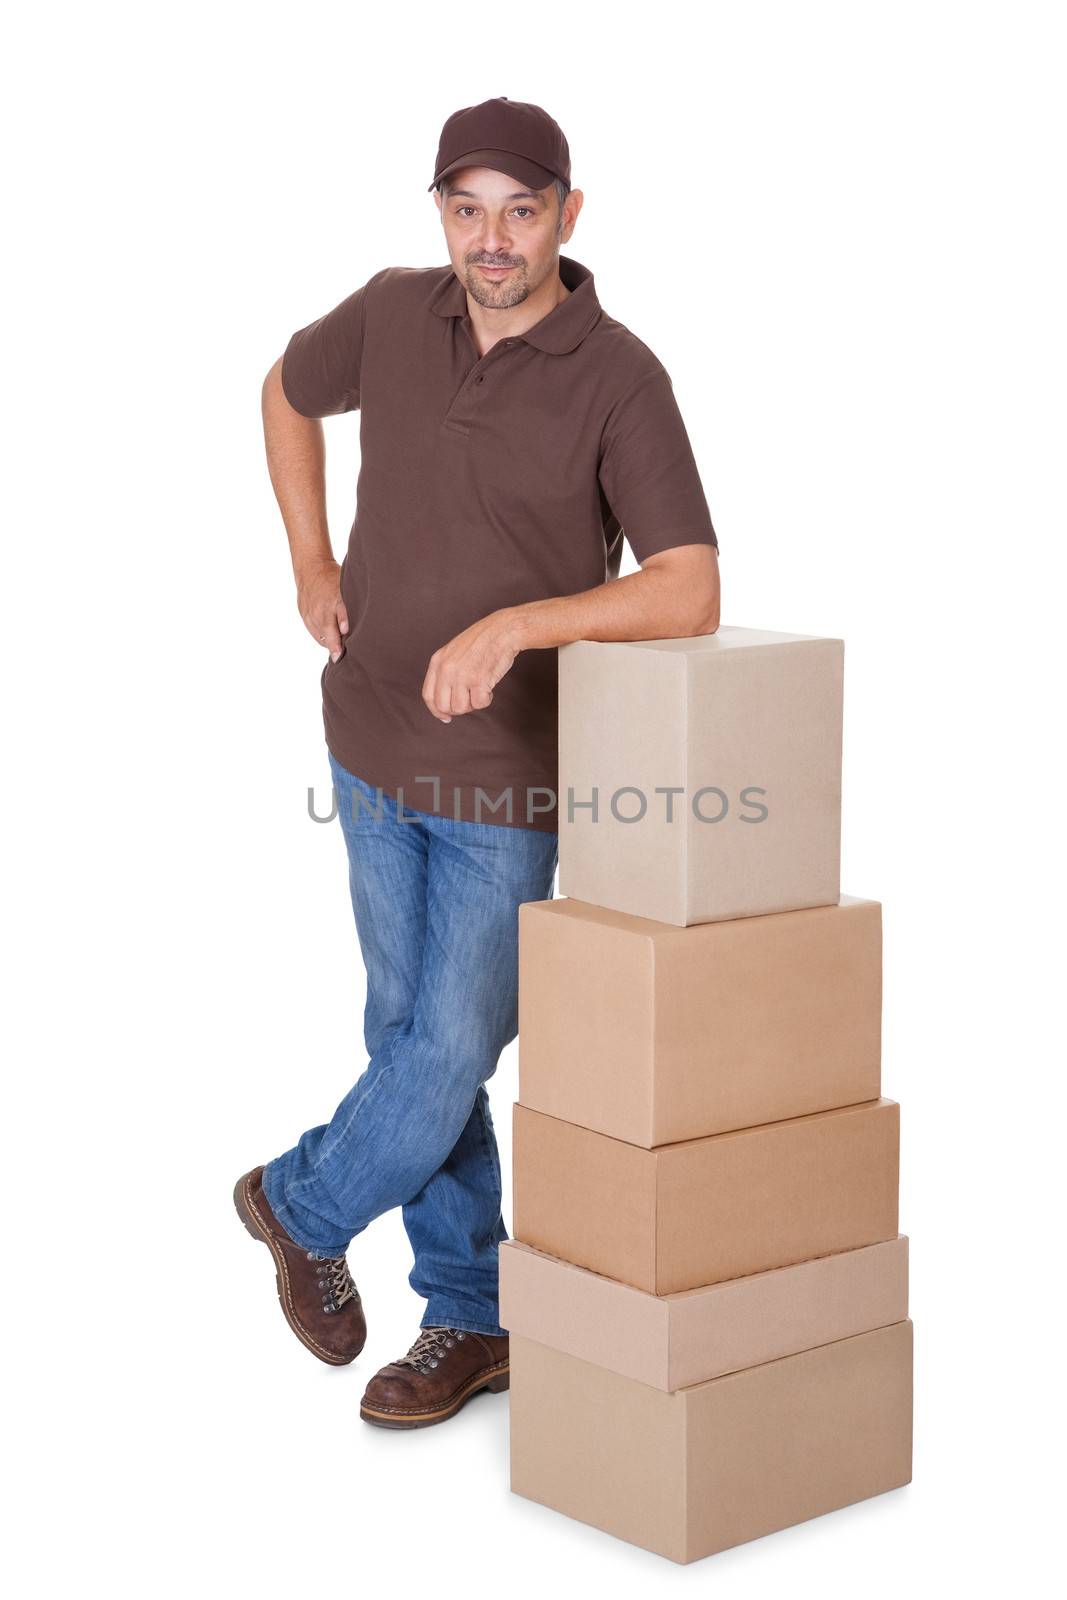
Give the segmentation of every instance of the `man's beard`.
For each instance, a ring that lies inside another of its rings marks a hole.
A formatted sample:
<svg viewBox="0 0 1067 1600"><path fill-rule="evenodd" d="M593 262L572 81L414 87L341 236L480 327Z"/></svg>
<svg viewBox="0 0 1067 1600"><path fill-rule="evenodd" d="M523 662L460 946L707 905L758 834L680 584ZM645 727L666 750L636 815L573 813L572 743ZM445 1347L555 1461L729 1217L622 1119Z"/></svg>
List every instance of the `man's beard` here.
<svg viewBox="0 0 1067 1600"><path fill-rule="evenodd" d="M506 278L495 282L485 278L478 272L479 262L467 266L467 289L473 299L479 304L490 309L505 309L526 300L530 291L526 266L517 263L512 265L512 270Z"/></svg>

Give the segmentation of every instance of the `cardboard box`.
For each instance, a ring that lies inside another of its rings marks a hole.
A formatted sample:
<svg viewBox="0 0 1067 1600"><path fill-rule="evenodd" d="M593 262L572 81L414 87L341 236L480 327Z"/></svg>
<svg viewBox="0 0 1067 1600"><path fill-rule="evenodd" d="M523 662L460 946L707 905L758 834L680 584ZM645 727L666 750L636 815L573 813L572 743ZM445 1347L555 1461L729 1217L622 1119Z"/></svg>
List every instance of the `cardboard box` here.
<svg viewBox="0 0 1067 1600"><path fill-rule="evenodd" d="M898 1231L899 1105L885 1099L708 1137L645 1149L515 1104L513 1132L513 1235L522 1243L653 1294L669 1294L895 1238Z"/></svg>
<svg viewBox="0 0 1067 1600"><path fill-rule="evenodd" d="M912 1418L912 1322L898 1323L668 1393L513 1333L510 1354L510 1487L514 1492L683 1564L898 1487L911 1480Z"/></svg>
<svg viewBox="0 0 1067 1600"><path fill-rule="evenodd" d="M880 1094L882 957L880 904L843 896L836 905L682 928L565 898L527 902L519 907L519 1102L533 1109L647 1147L770 1122L876 1098Z"/></svg>
<svg viewBox="0 0 1067 1600"><path fill-rule="evenodd" d="M905 1320L908 1314L908 1239L902 1234L889 1241L674 1294L656 1296L543 1253L512 1239L501 1243L499 1253L500 1322L509 1331L659 1389L671 1391Z"/></svg>
<svg viewBox="0 0 1067 1600"><path fill-rule="evenodd" d="M682 925L777 912L837 902L839 895L843 648L842 640L724 626L708 637L623 642L574 641L559 648L559 893L628 913Z"/></svg>

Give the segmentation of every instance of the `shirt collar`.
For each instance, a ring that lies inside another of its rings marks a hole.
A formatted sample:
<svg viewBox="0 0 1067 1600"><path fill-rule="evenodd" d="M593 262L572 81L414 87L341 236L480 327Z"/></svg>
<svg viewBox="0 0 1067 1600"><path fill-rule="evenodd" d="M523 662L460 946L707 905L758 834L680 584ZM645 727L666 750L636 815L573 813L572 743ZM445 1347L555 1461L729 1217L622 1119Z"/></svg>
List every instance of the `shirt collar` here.
<svg viewBox="0 0 1067 1600"><path fill-rule="evenodd" d="M534 347L551 354L565 354L574 350L590 332L603 313L596 293L593 272L576 260L562 254L558 257L560 278L571 293L520 337ZM453 270L449 276L434 292L429 303L431 310L443 317L467 315L467 292Z"/></svg>

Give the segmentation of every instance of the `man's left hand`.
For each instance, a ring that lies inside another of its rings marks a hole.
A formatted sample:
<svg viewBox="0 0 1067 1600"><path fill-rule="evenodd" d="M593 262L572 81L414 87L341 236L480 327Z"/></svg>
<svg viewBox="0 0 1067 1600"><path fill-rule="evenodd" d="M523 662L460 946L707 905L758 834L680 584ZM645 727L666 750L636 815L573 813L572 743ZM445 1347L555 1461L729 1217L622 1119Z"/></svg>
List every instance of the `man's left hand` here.
<svg viewBox="0 0 1067 1600"><path fill-rule="evenodd" d="M437 719L448 723L454 716L485 708L492 704L494 687L511 667L518 653L514 615L506 610L494 612L467 628L432 654L421 693L427 707Z"/></svg>

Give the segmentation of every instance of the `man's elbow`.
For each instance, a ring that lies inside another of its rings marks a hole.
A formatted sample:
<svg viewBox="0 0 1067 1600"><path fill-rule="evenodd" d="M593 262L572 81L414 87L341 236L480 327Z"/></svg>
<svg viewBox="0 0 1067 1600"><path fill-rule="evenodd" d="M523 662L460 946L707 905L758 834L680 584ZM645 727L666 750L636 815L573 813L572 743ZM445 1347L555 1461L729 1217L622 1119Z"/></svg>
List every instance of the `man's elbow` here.
<svg viewBox="0 0 1067 1600"><path fill-rule="evenodd" d="M693 598L694 613L691 629L691 636L714 634L720 625L720 606L721 592L716 561L714 575L709 582L695 586L695 594Z"/></svg>
<svg viewBox="0 0 1067 1600"><path fill-rule="evenodd" d="M690 637L714 634L720 625L720 606L719 597L716 593L715 597L706 598L697 611L690 629Z"/></svg>
<svg viewBox="0 0 1067 1600"><path fill-rule="evenodd" d="M641 562L642 570L660 573L665 586L659 602L664 608L664 622L668 609L675 637L698 636L715 633L719 627L720 589L717 549L703 543L670 548L647 557Z"/></svg>

